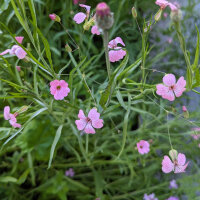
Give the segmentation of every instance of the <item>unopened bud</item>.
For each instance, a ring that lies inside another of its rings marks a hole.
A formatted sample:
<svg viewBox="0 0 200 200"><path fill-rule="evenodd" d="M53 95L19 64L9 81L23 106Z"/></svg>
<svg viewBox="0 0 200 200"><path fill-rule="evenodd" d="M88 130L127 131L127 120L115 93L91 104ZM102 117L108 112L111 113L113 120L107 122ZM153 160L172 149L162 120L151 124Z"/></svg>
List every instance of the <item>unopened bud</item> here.
<svg viewBox="0 0 200 200"><path fill-rule="evenodd" d="M163 10L162 9L158 9L160 10L156 13L155 17L154 17L156 22L158 22L161 18Z"/></svg>
<svg viewBox="0 0 200 200"><path fill-rule="evenodd" d="M18 114L20 114L28 110L29 106L22 106L18 112Z"/></svg>
<svg viewBox="0 0 200 200"><path fill-rule="evenodd" d="M134 6L133 8L132 6L132 14L135 19L137 18L137 11Z"/></svg>
<svg viewBox="0 0 200 200"><path fill-rule="evenodd" d="M49 18L54 21L59 22L61 21L60 17L53 13L54 14L49 14Z"/></svg>
<svg viewBox="0 0 200 200"><path fill-rule="evenodd" d="M84 30L88 31L92 25L93 26L95 23L95 19L93 16L88 22L87 20L83 26Z"/></svg>
<svg viewBox="0 0 200 200"><path fill-rule="evenodd" d="M173 149L169 151L169 154L172 160L172 161L177 160L178 152L174 149Z"/></svg>
<svg viewBox="0 0 200 200"><path fill-rule="evenodd" d="M20 66L16 66L17 71L20 72L21 71L21 67Z"/></svg>
<svg viewBox="0 0 200 200"><path fill-rule="evenodd" d="M180 9L174 9L176 10L172 10L170 16L173 22L176 22L174 23L181 21L182 17L182 13Z"/></svg>
<svg viewBox="0 0 200 200"><path fill-rule="evenodd" d="M70 53L71 51L72 53L72 51L71 47L67 44L65 46L65 50Z"/></svg>
<svg viewBox="0 0 200 200"><path fill-rule="evenodd" d="M105 2L102 2L98 4L96 8L96 19L97 25L100 29L105 30L107 30L111 28L114 22L113 15L114 14L110 12L110 8L109 7Z"/></svg>
<svg viewBox="0 0 200 200"><path fill-rule="evenodd" d="M182 106L182 109L184 118L189 118L189 113L186 107L187 106Z"/></svg>

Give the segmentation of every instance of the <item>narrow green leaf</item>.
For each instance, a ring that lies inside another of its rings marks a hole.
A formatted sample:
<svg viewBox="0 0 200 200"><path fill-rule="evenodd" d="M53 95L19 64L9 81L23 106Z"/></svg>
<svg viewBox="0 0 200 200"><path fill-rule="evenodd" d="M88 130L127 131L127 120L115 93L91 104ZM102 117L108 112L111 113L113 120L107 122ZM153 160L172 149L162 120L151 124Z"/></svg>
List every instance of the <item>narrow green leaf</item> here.
<svg viewBox="0 0 200 200"><path fill-rule="evenodd" d="M197 42L196 47L195 58L193 66L193 71L195 71L198 65L199 59L199 49L200 39L198 27L196 25L197 35Z"/></svg>

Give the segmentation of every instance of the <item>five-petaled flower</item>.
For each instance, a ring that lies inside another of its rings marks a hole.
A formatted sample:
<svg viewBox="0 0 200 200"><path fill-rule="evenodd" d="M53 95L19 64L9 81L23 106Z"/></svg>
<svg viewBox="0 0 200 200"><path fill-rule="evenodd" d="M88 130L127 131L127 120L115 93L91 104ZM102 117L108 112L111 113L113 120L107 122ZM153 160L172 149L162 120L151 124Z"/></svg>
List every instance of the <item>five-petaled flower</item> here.
<svg viewBox="0 0 200 200"><path fill-rule="evenodd" d="M186 158L184 154L180 153L178 153L178 155L171 156L172 160L171 160L168 155L167 157L165 154L163 161L162 162L162 171L165 173L169 173L173 171L175 172L173 173L181 173L185 172L185 170L187 167L189 162L186 163Z"/></svg>
<svg viewBox="0 0 200 200"><path fill-rule="evenodd" d="M150 150L150 146L149 142L144 140L140 140L137 144L137 148L139 153L143 155L144 154L148 154L148 153Z"/></svg>
<svg viewBox="0 0 200 200"><path fill-rule="evenodd" d="M144 194L143 200L158 200L158 198L156 198L154 193L150 194L151 195Z"/></svg>
<svg viewBox="0 0 200 200"><path fill-rule="evenodd" d="M124 58L123 57L126 55L126 51L121 48L123 47L119 47L116 45L121 44L122 46L126 46L125 45L123 41L120 37L116 37L116 38L110 41L108 45L108 48L112 50L109 51L109 58L110 62L115 62L120 60Z"/></svg>
<svg viewBox="0 0 200 200"><path fill-rule="evenodd" d="M69 169L65 171L65 175L69 177L73 177L75 173L73 169L74 168L69 168Z"/></svg>
<svg viewBox="0 0 200 200"><path fill-rule="evenodd" d="M103 127L103 121L104 120L100 119L100 112L99 114L95 108L94 108L90 110L88 114L88 117L85 116L83 110L79 110L79 112L78 117L80 119L75 121L75 122L77 126L77 129L81 131L83 131L88 134L93 134L95 133L95 129L93 128L95 128L99 129Z"/></svg>
<svg viewBox="0 0 200 200"><path fill-rule="evenodd" d="M186 85L186 81L185 81L183 76L178 79L177 83L176 84L176 79L174 75L172 74L168 74L163 77L163 83L165 84L160 84L156 85L157 90L156 93L161 96L163 96L161 97L170 101L174 101L175 100L175 96L179 98L186 89L185 87Z"/></svg>
<svg viewBox="0 0 200 200"><path fill-rule="evenodd" d="M18 123L17 122L16 115L17 117L18 113L11 114L10 111L10 107L9 106L5 106L4 109L4 118L5 120L9 120L9 123L15 128L21 128L21 125Z"/></svg>
<svg viewBox="0 0 200 200"><path fill-rule="evenodd" d="M13 45L11 49L7 49L1 53L0 54L0 55L4 55L8 53L11 55L15 55L20 59L24 59L27 54L23 49L23 48L18 45ZM21 44L23 40L24 37L20 36L14 38L18 41L17 42Z"/></svg>
<svg viewBox="0 0 200 200"><path fill-rule="evenodd" d="M69 95L67 94L71 91L70 90L68 86L68 83L66 81L62 80L53 80L55 81L51 81L50 84L50 91L52 95L54 95L55 100L63 100L64 98L65 97Z"/></svg>

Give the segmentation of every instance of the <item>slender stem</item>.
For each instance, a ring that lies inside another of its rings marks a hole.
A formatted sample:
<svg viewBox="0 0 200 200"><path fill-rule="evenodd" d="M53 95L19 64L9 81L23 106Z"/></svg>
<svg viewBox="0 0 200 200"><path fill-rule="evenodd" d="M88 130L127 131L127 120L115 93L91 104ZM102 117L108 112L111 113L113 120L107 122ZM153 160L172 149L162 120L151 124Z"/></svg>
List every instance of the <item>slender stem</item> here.
<svg viewBox="0 0 200 200"><path fill-rule="evenodd" d="M171 140L169 128L168 119L168 110L167 112L167 127L168 133L169 141L171 148L172 150L173 148Z"/></svg>
<svg viewBox="0 0 200 200"><path fill-rule="evenodd" d="M108 51L108 41L109 43L108 38L109 40L108 35L108 31L104 30L103 35L104 46L105 52L106 62L108 77L110 81L111 73L111 71L109 58Z"/></svg>

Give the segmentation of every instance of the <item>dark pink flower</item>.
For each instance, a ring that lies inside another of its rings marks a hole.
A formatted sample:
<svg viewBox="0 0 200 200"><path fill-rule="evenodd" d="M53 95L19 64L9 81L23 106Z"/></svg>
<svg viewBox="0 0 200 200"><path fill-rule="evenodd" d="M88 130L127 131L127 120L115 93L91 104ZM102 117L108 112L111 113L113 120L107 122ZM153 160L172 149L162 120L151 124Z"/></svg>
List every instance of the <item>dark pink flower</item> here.
<svg viewBox="0 0 200 200"><path fill-rule="evenodd" d="M65 175L69 177L73 177L75 174L74 170L72 169L74 168L69 168L69 169L65 171Z"/></svg>
<svg viewBox="0 0 200 200"><path fill-rule="evenodd" d="M56 14L52 13L53 14L49 14L49 18L54 21L55 21L56 17Z"/></svg>
<svg viewBox="0 0 200 200"><path fill-rule="evenodd" d="M4 55L8 53L11 55L15 55L20 59L24 59L27 54L23 49L24 48L22 48L18 45L13 45L11 49L7 49L1 53L0 54L0 55ZM20 36L14 38L21 44L23 40L24 37Z"/></svg>
<svg viewBox="0 0 200 200"><path fill-rule="evenodd" d="M137 148L139 153L143 155L144 154L148 154L148 153L150 150L150 144L147 142L149 141L141 140L137 143Z"/></svg>
<svg viewBox="0 0 200 200"><path fill-rule="evenodd" d="M21 67L20 66L16 66L17 71L21 71Z"/></svg>
<svg viewBox="0 0 200 200"><path fill-rule="evenodd" d="M98 26L94 25L93 27L92 25L91 32L93 34L100 35L100 30L99 32Z"/></svg>
<svg viewBox="0 0 200 200"><path fill-rule="evenodd" d="M178 155L173 158L171 162L171 158L170 160L169 156L164 156L164 158L162 162L162 171L165 173L171 173L169 172L174 171L174 173L181 173L185 172L185 170L187 167L189 162L186 163L186 158L184 154L180 153L178 153Z"/></svg>
<svg viewBox="0 0 200 200"><path fill-rule="evenodd" d="M68 83L66 81L62 80L53 80L55 81L51 81L50 84L51 88L50 86L50 91L52 95L54 95L55 100L63 100L64 98L65 97L69 95L67 94L71 91L70 90L68 86Z"/></svg>
<svg viewBox="0 0 200 200"><path fill-rule="evenodd" d="M81 4L79 4L79 6L85 8L86 10L86 14L82 12L77 13L74 17L73 20L78 24L80 24L85 21L85 19L89 17L90 9L91 7L87 5Z"/></svg>
<svg viewBox="0 0 200 200"><path fill-rule="evenodd" d="M174 179L170 181L170 183L169 188L172 189L178 189L178 184L177 186L176 179L175 181Z"/></svg>
<svg viewBox="0 0 200 200"><path fill-rule="evenodd" d="M182 110L183 112L187 112L187 110L186 106L182 106Z"/></svg>
<svg viewBox="0 0 200 200"><path fill-rule="evenodd" d="M10 113L10 107L9 106L5 106L4 109L4 118L5 120L9 120L9 123L15 128L21 128L21 125L17 123L17 118L16 120L17 113L13 114Z"/></svg>
<svg viewBox="0 0 200 200"><path fill-rule="evenodd" d="M95 133L95 129L93 128L95 128L99 129L103 127L103 121L104 120L100 119L100 112L99 114L95 108L94 108L90 110L88 114L88 117L85 116L83 110L79 110L78 118L81 120L76 120L75 122L77 126L77 129L81 131L83 131L88 134L93 134Z"/></svg>
<svg viewBox="0 0 200 200"><path fill-rule="evenodd" d="M123 47L119 47L116 45L121 44L122 46L126 46L125 45L123 41L120 37L116 37L116 38L110 41L108 45L108 48L111 49L113 49L109 51L109 58L110 62L115 62L120 60L124 58L123 57L126 55L126 51L121 48Z"/></svg>
<svg viewBox="0 0 200 200"><path fill-rule="evenodd" d="M110 9L108 5L104 2L102 2L98 4L96 8L96 15L102 17L104 17L110 15Z"/></svg>
<svg viewBox="0 0 200 200"><path fill-rule="evenodd" d="M179 98L186 89L185 87L186 85L186 81L185 81L183 76L178 79L177 83L176 84L176 79L174 75L172 74L168 74L163 77L163 83L165 84L160 84L156 85L157 90L156 93L161 96L163 96L161 97L170 101L174 101L175 100L175 96Z"/></svg>

